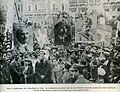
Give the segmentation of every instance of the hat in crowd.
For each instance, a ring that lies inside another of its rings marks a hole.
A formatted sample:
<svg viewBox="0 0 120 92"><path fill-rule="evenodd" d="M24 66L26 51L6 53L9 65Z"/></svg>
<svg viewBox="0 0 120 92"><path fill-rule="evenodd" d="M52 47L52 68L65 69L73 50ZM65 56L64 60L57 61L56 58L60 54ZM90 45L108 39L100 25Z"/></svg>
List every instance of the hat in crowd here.
<svg viewBox="0 0 120 92"><path fill-rule="evenodd" d="M21 53L24 57L25 58L31 58L30 55L30 53Z"/></svg>
<svg viewBox="0 0 120 92"><path fill-rule="evenodd" d="M109 56L110 54L110 52L103 52L105 56Z"/></svg>
<svg viewBox="0 0 120 92"><path fill-rule="evenodd" d="M105 51L103 52L105 56L109 56L110 55L110 51L112 51L107 47L103 49Z"/></svg>
<svg viewBox="0 0 120 92"><path fill-rule="evenodd" d="M54 49L57 50L59 49L55 46L54 45L51 49L52 50Z"/></svg>
<svg viewBox="0 0 120 92"><path fill-rule="evenodd" d="M80 65L86 65L87 61L86 59L82 58L80 63L82 64Z"/></svg>
<svg viewBox="0 0 120 92"><path fill-rule="evenodd" d="M96 58L91 61L93 65L97 65L97 59Z"/></svg>
<svg viewBox="0 0 120 92"><path fill-rule="evenodd" d="M72 70L80 70L84 68L84 66L79 64L73 64L71 68L69 69Z"/></svg>
<svg viewBox="0 0 120 92"><path fill-rule="evenodd" d="M106 73L104 69L102 68L98 68L98 75L104 76Z"/></svg>
<svg viewBox="0 0 120 92"><path fill-rule="evenodd" d="M47 46L46 47L45 45L44 50L50 50L51 48Z"/></svg>
<svg viewBox="0 0 120 92"><path fill-rule="evenodd" d="M31 58L26 58L24 59L26 63L27 62L31 61Z"/></svg>
<svg viewBox="0 0 120 92"><path fill-rule="evenodd" d="M112 51L107 47L103 49L104 51L108 52Z"/></svg>
<svg viewBox="0 0 120 92"><path fill-rule="evenodd" d="M78 48L78 51L84 51L84 49Z"/></svg>
<svg viewBox="0 0 120 92"><path fill-rule="evenodd" d="M92 54L90 53L88 54L87 55L88 58L92 58Z"/></svg>
<svg viewBox="0 0 120 92"><path fill-rule="evenodd" d="M34 51L31 53L35 55L37 53Z"/></svg>
<svg viewBox="0 0 120 92"><path fill-rule="evenodd" d="M7 50L5 49L2 50L3 53L7 53Z"/></svg>
<svg viewBox="0 0 120 92"><path fill-rule="evenodd" d="M12 49L7 49L7 52L12 52L14 50Z"/></svg>
<svg viewBox="0 0 120 92"><path fill-rule="evenodd" d="M65 68L68 69L70 68L72 64L70 62L66 61L65 64Z"/></svg>
<svg viewBox="0 0 120 92"><path fill-rule="evenodd" d="M101 56L98 58L100 61L101 62L105 63L103 62L106 60L105 56L101 55L103 56Z"/></svg>
<svg viewBox="0 0 120 92"><path fill-rule="evenodd" d="M38 48L35 50L36 55L39 55L40 54L40 50L42 49Z"/></svg>
<svg viewBox="0 0 120 92"><path fill-rule="evenodd" d="M85 22L81 25L83 26L87 26L91 27L91 25L86 22Z"/></svg>
<svg viewBox="0 0 120 92"><path fill-rule="evenodd" d="M96 53L96 50L92 48L90 51L92 53Z"/></svg>
<svg viewBox="0 0 120 92"><path fill-rule="evenodd" d="M75 52L76 51L72 49L72 51L71 49L69 53L71 54Z"/></svg>
<svg viewBox="0 0 120 92"><path fill-rule="evenodd" d="M40 50L40 54L44 54L45 56L46 52L45 50L44 50Z"/></svg>
<svg viewBox="0 0 120 92"><path fill-rule="evenodd" d="M65 14L64 13L63 18L67 18L68 16L69 15Z"/></svg>

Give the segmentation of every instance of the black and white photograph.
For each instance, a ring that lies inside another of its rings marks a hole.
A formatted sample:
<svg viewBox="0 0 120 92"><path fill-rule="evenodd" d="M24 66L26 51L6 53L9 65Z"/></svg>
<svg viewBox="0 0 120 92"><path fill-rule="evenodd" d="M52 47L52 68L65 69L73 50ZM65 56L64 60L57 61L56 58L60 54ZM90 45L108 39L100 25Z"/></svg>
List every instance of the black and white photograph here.
<svg viewBox="0 0 120 92"><path fill-rule="evenodd" d="M0 84L95 84L120 83L120 0L0 0Z"/></svg>

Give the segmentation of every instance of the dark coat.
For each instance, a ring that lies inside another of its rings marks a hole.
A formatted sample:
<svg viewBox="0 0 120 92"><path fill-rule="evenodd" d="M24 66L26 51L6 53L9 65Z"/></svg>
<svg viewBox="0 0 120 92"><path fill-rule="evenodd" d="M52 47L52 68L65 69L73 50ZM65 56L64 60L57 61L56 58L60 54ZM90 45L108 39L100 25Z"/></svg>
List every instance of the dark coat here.
<svg viewBox="0 0 120 92"><path fill-rule="evenodd" d="M9 67L7 64L6 67L5 65L2 69L2 72L4 80L4 82L2 83L8 84L12 83L10 82L12 81L10 72Z"/></svg>
<svg viewBox="0 0 120 92"><path fill-rule="evenodd" d="M52 72L51 71L51 67L48 61L46 61L42 64L41 62L36 62L35 68L36 76L36 82L39 83L51 83L51 76ZM41 79L41 75L44 75L45 76L44 79Z"/></svg>
<svg viewBox="0 0 120 92"><path fill-rule="evenodd" d="M11 62L10 66L10 70L13 81L13 84L17 84L24 83L23 79L24 80L23 72L24 66L19 62L15 60Z"/></svg>
<svg viewBox="0 0 120 92"><path fill-rule="evenodd" d="M26 81L28 83L33 83L33 78L34 74L33 71L33 67L29 66L28 65L28 69L26 73L27 76Z"/></svg>
<svg viewBox="0 0 120 92"><path fill-rule="evenodd" d="M83 75L79 75L74 83L76 84L85 83L89 83L89 81L85 79Z"/></svg>
<svg viewBox="0 0 120 92"><path fill-rule="evenodd" d="M67 71L68 70L64 71L64 73L62 77L62 83L73 83L70 81L71 77L71 72L69 70Z"/></svg>

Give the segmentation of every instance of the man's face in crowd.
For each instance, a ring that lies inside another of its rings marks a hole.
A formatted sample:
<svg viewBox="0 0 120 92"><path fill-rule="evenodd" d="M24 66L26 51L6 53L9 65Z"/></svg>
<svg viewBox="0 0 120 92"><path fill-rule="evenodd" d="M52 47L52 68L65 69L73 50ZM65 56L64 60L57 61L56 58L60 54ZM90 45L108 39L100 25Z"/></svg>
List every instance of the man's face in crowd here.
<svg viewBox="0 0 120 92"><path fill-rule="evenodd" d="M24 66L29 66L30 64L30 62L26 60L24 64L26 65Z"/></svg>
<svg viewBox="0 0 120 92"><path fill-rule="evenodd" d="M79 71L77 70L71 70L71 77L75 79L76 78L78 77Z"/></svg>
<svg viewBox="0 0 120 92"><path fill-rule="evenodd" d="M8 52L6 56L9 60L12 56L12 53L10 52Z"/></svg>
<svg viewBox="0 0 120 92"><path fill-rule="evenodd" d="M86 15L85 13L84 18L87 18L87 14Z"/></svg>
<svg viewBox="0 0 120 92"><path fill-rule="evenodd" d="M58 50L54 49L53 48L52 53L56 53L57 51Z"/></svg>
<svg viewBox="0 0 120 92"><path fill-rule="evenodd" d="M24 44L28 41L29 37L29 33L27 28L23 27L25 28L22 28L18 30L17 31L17 37L18 41L22 44Z"/></svg>
<svg viewBox="0 0 120 92"><path fill-rule="evenodd" d="M45 58L45 53L44 52L40 52L39 60L44 60Z"/></svg>
<svg viewBox="0 0 120 92"><path fill-rule="evenodd" d="M70 56L72 58L74 58L76 56L75 53L76 52L72 52Z"/></svg>

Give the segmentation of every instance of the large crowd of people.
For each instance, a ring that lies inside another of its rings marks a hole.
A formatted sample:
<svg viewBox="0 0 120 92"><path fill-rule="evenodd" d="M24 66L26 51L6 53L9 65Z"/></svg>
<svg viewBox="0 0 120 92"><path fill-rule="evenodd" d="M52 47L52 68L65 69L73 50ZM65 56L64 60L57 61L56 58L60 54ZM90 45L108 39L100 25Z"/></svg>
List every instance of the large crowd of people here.
<svg viewBox="0 0 120 92"><path fill-rule="evenodd" d="M120 59L119 46L115 48L105 47L101 48L101 47L94 44L78 43L80 44L75 44L71 46L66 47L62 46L57 46L49 47L45 46L43 50L38 50L37 52L27 53L22 53L18 51L12 50L6 52L1 60L0 65L0 83L5 84L3 83L7 84L14 83L12 84L31 83L80 83L119 83L120 79L119 72L119 61Z"/></svg>
<svg viewBox="0 0 120 92"><path fill-rule="evenodd" d="M4 42L4 34L0 34L1 39L0 44L0 51L2 51L0 57L0 84L22 84L26 83L27 84L31 83L40 84L40 83L61 84L76 83L74 84L85 83L120 83L120 52L120 48L119 41L116 46L115 44L111 42L110 46L105 46L103 41L101 44L92 43L88 41L93 41L92 37L89 33L92 24L91 20L87 18L88 22L84 24L83 23L84 33L80 31L79 35L80 39L84 39L81 41L87 41L85 42L80 42L78 43L73 41L75 35L73 35L73 39L68 35L66 36L67 31L65 30L68 30L70 25L68 27L64 24L57 29L60 33L56 39L55 37L56 44L50 42L44 45L43 43L44 43L42 38L36 38L36 35L40 35L38 30L38 34L33 34L33 47L32 47L26 42L31 39L29 39L29 32L25 25L20 26L16 29L12 29L16 31L16 35L15 33L17 43L16 44L15 48L11 49L7 49L4 51L3 49L8 41ZM7 38L11 41L9 45L12 45L12 40L14 39L9 39L13 36L9 32L8 33L12 36ZM70 40L65 42L65 39L69 37L72 41ZM43 44L41 49L40 44L37 44L39 43ZM57 39L58 37L62 39L58 40ZM62 22L66 22L63 19ZM50 40L49 38L46 40ZM55 38L50 37L53 39ZM40 26L39 29L41 29ZM46 30L45 28L44 31Z"/></svg>

